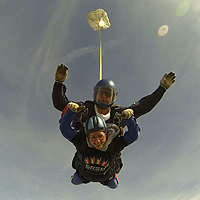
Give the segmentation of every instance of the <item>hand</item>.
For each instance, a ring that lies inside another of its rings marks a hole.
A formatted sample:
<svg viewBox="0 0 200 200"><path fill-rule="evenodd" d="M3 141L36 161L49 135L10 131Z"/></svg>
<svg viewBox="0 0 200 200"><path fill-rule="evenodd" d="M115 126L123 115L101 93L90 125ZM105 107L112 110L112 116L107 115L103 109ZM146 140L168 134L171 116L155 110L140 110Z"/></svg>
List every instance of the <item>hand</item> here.
<svg viewBox="0 0 200 200"><path fill-rule="evenodd" d="M62 64L60 65L58 65L55 76L55 81L60 82L64 82L66 79L68 75L68 67L66 65Z"/></svg>
<svg viewBox="0 0 200 200"><path fill-rule="evenodd" d="M84 105L80 106L77 104L73 102L69 102L71 103L68 103L68 108L74 112L76 112L76 113L81 111L86 108L85 107Z"/></svg>
<svg viewBox="0 0 200 200"><path fill-rule="evenodd" d="M164 87L166 90L170 88L171 86L175 81L176 76L174 72L170 72L169 74L165 73L165 74L161 80L160 83L160 85Z"/></svg>
<svg viewBox="0 0 200 200"><path fill-rule="evenodd" d="M129 119L133 114L133 110L131 109L127 109L123 111L122 114L116 113L118 118L119 117L120 117L124 119Z"/></svg>

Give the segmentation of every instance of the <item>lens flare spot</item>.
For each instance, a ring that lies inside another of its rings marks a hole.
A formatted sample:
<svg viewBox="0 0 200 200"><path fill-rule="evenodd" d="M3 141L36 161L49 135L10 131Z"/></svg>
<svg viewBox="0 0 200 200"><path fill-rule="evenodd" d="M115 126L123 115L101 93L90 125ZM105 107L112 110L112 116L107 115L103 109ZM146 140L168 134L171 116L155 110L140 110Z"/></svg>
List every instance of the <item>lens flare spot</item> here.
<svg viewBox="0 0 200 200"><path fill-rule="evenodd" d="M168 33L169 27L166 25L161 26L158 30L158 35L160 36L164 36Z"/></svg>
<svg viewBox="0 0 200 200"><path fill-rule="evenodd" d="M176 15L177 17L181 17L185 15L188 11L190 7L190 3L188 2L184 2L182 3L177 7L176 11Z"/></svg>

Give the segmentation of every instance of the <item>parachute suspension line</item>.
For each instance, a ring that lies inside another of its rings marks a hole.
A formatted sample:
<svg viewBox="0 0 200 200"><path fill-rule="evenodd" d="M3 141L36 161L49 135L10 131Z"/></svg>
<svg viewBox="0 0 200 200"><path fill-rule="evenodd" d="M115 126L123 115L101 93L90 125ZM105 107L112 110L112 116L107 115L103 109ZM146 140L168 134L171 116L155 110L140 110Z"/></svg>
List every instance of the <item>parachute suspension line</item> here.
<svg viewBox="0 0 200 200"><path fill-rule="evenodd" d="M102 69L103 71L102 66L102 49L101 36L101 29L99 26L99 31L100 45L100 62L99 75L99 80L102 80Z"/></svg>

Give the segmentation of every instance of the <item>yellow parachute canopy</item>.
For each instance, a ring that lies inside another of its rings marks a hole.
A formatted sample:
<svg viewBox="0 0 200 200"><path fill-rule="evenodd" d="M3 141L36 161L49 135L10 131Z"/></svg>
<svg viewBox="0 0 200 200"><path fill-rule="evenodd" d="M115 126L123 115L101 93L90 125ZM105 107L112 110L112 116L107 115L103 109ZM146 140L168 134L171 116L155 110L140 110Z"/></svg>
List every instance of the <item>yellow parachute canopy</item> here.
<svg viewBox="0 0 200 200"><path fill-rule="evenodd" d="M94 31L99 31L100 45L100 63L99 76L99 80L103 79L102 78L102 52L101 35L101 28L106 29L110 27L110 23L106 12L102 9L97 9L96 11L92 11L88 13L87 17L89 25L93 28Z"/></svg>
<svg viewBox="0 0 200 200"><path fill-rule="evenodd" d="M98 31L103 28L104 29L106 29L110 27L110 23L106 12L102 9L97 9L96 11L92 11L88 13L87 17L89 25L93 28L94 31Z"/></svg>

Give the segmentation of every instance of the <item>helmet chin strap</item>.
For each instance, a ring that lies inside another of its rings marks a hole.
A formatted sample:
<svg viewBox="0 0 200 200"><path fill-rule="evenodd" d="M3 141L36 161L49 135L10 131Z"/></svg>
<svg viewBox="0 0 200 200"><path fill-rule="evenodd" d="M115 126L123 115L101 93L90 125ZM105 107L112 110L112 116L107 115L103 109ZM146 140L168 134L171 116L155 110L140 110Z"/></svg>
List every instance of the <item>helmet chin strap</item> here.
<svg viewBox="0 0 200 200"><path fill-rule="evenodd" d="M102 109L106 109L112 106L114 102L113 102L110 104L108 104L100 103L95 100L94 99L95 104L100 108Z"/></svg>

